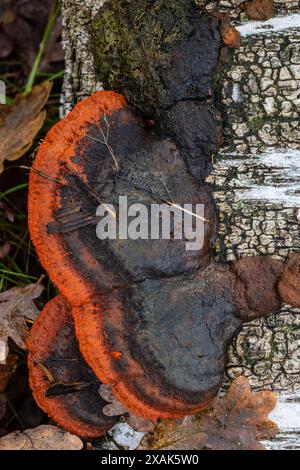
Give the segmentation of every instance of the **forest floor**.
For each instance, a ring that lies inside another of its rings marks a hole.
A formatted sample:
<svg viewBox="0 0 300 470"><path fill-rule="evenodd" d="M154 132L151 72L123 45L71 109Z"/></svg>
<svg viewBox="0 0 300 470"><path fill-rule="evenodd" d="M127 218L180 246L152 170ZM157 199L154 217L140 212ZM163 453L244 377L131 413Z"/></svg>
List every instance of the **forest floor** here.
<svg viewBox="0 0 300 470"><path fill-rule="evenodd" d="M61 18L56 2L44 1L42 7L39 1L32 0L27 2L10 1L0 13L0 84L5 84L5 104L0 104L0 119L8 113L15 113L22 119L22 111L29 127L32 119L36 116L30 116L30 106L34 108L35 104L31 97L33 88L39 84L52 83L50 95L45 100L46 115L41 127L37 126L27 138L28 142L22 142L23 149L12 149L15 153L14 160L3 162L9 151L8 147L13 139L17 140L16 134L19 130L15 128L5 129L8 137L0 148L0 294L14 288L21 288L29 284L40 281L44 287L43 293L35 303L39 310L55 293L55 289L43 270L30 241L27 224L27 198L29 169L37 149L47 132L59 119L60 96L64 71L63 53L60 42L61 32ZM28 383L26 352L9 339L9 356L8 367L0 373L0 396L5 394L6 407L0 405L0 437L11 431L35 427L50 421L34 402ZM39 96L32 97L37 101Z"/></svg>

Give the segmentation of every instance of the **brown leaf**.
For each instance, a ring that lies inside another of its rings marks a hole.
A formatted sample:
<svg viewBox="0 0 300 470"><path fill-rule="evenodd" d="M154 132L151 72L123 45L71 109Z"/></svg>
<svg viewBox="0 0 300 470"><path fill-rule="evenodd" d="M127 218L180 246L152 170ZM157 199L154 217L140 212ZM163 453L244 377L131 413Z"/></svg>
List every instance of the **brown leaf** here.
<svg viewBox="0 0 300 470"><path fill-rule="evenodd" d="M81 450L83 447L83 443L80 438L65 431L56 426L46 425L42 425L34 429L30 429L23 432L16 431L5 436L0 439L0 450Z"/></svg>
<svg viewBox="0 0 300 470"><path fill-rule="evenodd" d="M0 364L0 393L5 391L6 388L9 382L17 367L18 357L18 356L13 354L9 354L6 361L6 364Z"/></svg>
<svg viewBox="0 0 300 470"><path fill-rule="evenodd" d="M8 348L7 343L9 336L21 349L26 349L25 341L28 333L28 329L26 324L25 319L34 320L37 318L39 311L33 301L41 295L43 288L43 286L39 284L30 284L22 288L15 287L0 294L0 363L5 364L8 353Z"/></svg>
<svg viewBox="0 0 300 470"><path fill-rule="evenodd" d="M0 128L0 174L3 170L3 164L4 160L13 161L21 157L29 150L36 135L43 125L45 119L46 113L43 109L48 99L52 84L49 81L43 84L35 86L30 94L26 96L20 94L16 96L14 104L6 115L5 119Z"/></svg>
<svg viewBox="0 0 300 470"><path fill-rule="evenodd" d="M137 416L133 414L116 399L113 394L112 390L110 386L103 383L99 388L99 393L102 398L109 403L103 407L103 413L108 416L118 416L125 415L124 417L129 426L131 426L135 431L142 432L149 432L154 430L155 425L155 421L151 421L147 419Z"/></svg>
<svg viewBox="0 0 300 470"><path fill-rule="evenodd" d="M233 381L224 397L215 399L210 408L201 413L178 420L170 420L160 421L152 434L148 434L143 440L140 449L197 450L260 450L265 449L259 440L273 438L277 432L277 426L272 422L268 420L268 416L276 404L276 397L272 392L266 391L252 393L248 380L244 377L239 377Z"/></svg>
<svg viewBox="0 0 300 470"><path fill-rule="evenodd" d="M152 432L154 429L157 422L157 420L151 420L138 416L135 415L129 412L127 418L126 416L126 421L135 431L140 432Z"/></svg>

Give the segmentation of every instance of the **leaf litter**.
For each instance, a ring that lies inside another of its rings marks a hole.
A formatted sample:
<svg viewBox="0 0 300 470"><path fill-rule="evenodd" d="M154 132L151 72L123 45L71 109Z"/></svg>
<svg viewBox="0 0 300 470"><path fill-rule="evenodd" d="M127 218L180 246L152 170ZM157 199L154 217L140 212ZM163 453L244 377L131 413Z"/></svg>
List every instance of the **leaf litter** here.
<svg viewBox="0 0 300 470"><path fill-rule="evenodd" d="M31 147L34 139L42 127L46 117L46 112L44 108L48 100L52 85L49 81L34 87L29 95L18 94L15 99L13 106L7 108L4 117L2 111L2 121L0 125L0 174L4 168L4 161L13 161L22 157Z"/></svg>
<svg viewBox="0 0 300 470"><path fill-rule="evenodd" d="M41 294L44 288L39 282L35 284L30 284L24 287L14 287L0 294L0 364L5 364L8 354L8 338L11 338L19 348L26 349L26 345L25 343L28 333L28 328L26 324L26 319L34 321L38 317L39 311L34 302Z"/></svg>

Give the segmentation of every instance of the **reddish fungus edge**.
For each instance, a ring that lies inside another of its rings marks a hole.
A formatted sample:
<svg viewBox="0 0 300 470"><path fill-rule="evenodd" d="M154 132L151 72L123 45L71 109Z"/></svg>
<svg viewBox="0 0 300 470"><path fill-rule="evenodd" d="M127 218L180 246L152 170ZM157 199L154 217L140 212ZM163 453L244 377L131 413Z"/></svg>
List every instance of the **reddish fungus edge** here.
<svg viewBox="0 0 300 470"><path fill-rule="evenodd" d="M146 377L145 372L139 363L131 357L128 366L131 373L130 376L142 379L145 394L153 400L157 399L157 405L150 404L135 387L134 380L120 375L116 366L119 359L114 357L112 353L107 350L105 336L103 333L103 316L106 313L101 311L100 305L97 306L98 314L96 315L90 310L86 310L85 307L79 306L73 307L72 311L75 325L75 332L80 344L80 348L85 359L92 369L97 377L104 383L111 385L115 397L129 410L138 415L148 419L154 419L161 418L166 419L183 417L187 415L192 415L206 408L209 402L203 402L198 405L188 405L175 397L170 395L163 397L158 389L154 385L146 383ZM113 310L113 316L120 319L122 314L119 304L110 305L110 310Z"/></svg>
<svg viewBox="0 0 300 470"><path fill-rule="evenodd" d="M55 212L60 206L60 197L58 193L58 183L52 180L63 180L59 173L60 165L64 163L76 173L80 173L80 166L75 164L72 159L76 153L75 149L78 141L84 137L88 124L97 123L104 114L109 115L125 106L126 102L123 96L112 92L99 91L81 102L65 118L50 129L46 136L44 141L40 146L31 171L29 181L28 212L28 224L31 238L41 263L48 273L50 278L71 305L78 303L83 304L92 298L92 288L74 269L65 248L60 236L56 234L49 235L47 231L47 225L55 220ZM81 175L84 180L85 175Z"/></svg>
<svg viewBox="0 0 300 470"><path fill-rule="evenodd" d="M101 296L96 294L86 280L74 268L68 254L65 249L61 236L57 234L49 235L47 231L47 225L54 220L55 211L60 207L60 199L57 182L48 180L62 178L59 174L60 165L65 162L70 169L80 174L81 168L72 161L77 143L85 134L88 126L92 123L98 123L103 114L109 115L127 105L123 96L112 92L102 91L95 94L78 104L70 114L50 130L40 147L30 176L29 189L29 228L32 240L42 264L48 272L51 279L58 287L71 306L75 324L76 335L79 341L81 353L100 381L111 384L115 395L127 408L135 413L150 419L161 418L176 418L200 411L206 407L208 403L201 403L197 406L188 407L174 396L162 397L152 384L147 384L145 374L140 365L132 357L130 365L137 377L142 377L143 386L148 396L152 398L152 403L157 396L157 405L148 403L135 388L134 380L128 381L119 374L116 363L119 359L108 350L105 335L103 331L103 319L105 312L101 306ZM111 306L115 315L121 317L121 307L117 304ZM39 405L43 408L41 395L36 391L35 396ZM35 342L32 336L38 327L40 321L33 329L30 341ZM30 368L34 369L31 358L29 358ZM85 174L80 175L85 179ZM61 411L59 421L62 416ZM44 174L47 178L40 175Z"/></svg>
<svg viewBox="0 0 300 470"><path fill-rule="evenodd" d="M28 357L29 377L29 383L38 406L46 412L48 416L65 429L74 434L90 438L97 438L103 435L108 427L99 428L99 426L88 425L73 417L64 406L61 397L52 396L51 398L46 397L46 393L49 387L49 383L45 376L45 371L38 365L37 361L42 361L46 359L53 346L53 342L55 338L64 324L69 307L61 296L57 296L47 303L32 327L27 342L29 353Z"/></svg>

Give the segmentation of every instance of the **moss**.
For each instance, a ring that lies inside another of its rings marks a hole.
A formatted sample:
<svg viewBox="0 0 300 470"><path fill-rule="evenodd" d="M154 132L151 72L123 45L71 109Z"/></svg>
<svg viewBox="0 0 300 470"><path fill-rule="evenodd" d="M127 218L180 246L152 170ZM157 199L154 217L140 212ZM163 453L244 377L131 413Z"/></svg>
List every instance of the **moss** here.
<svg viewBox="0 0 300 470"><path fill-rule="evenodd" d="M247 122L249 128L252 132L256 132L262 128L270 119L265 117L255 117L251 119Z"/></svg>
<svg viewBox="0 0 300 470"><path fill-rule="evenodd" d="M219 123L212 100L213 75L218 66L221 43L218 20L196 6L193 0L116 0L111 0L102 7L92 23L92 50L98 69L98 79L104 83L105 88L124 94L128 102L138 108L145 117L154 119L157 124L156 131L161 135L170 137L178 146L193 175L201 180L211 171L211 155L217 151L220 133L218 129Z"/></svg>
<svg viewBox="0 0 300 470"><path fill-rule="evenodd" d="M195 5L194 0L142 0L138 2L130 0L111 0L102 7L93 21L91 33L92 41L92 50L98 70L99 79L103 81L106 87L125 94L129 102L138 107L146 114L153 115L158 108L166 109L179 100L189 98L195 99L208 95L211 76L218 61L220 42L217 20L209 17ZM203 74L206 79L201 81Z"/></svg>
<svg viewBox="0 0 300 470"><path fill-rule="evenodd" d="M297 328L293 325L288 325L284 327L284 331L287 335L291 335L295 332Z"/></svg>

